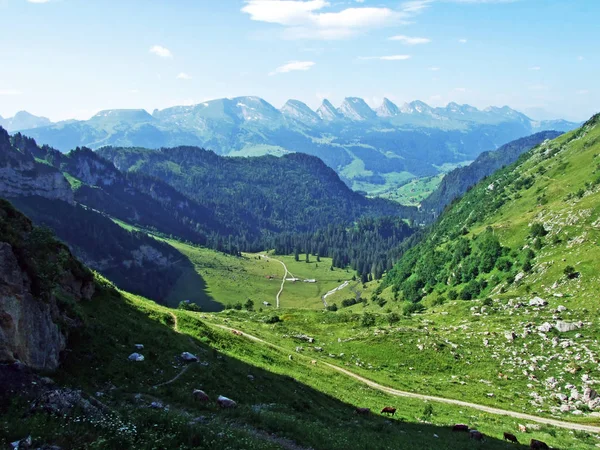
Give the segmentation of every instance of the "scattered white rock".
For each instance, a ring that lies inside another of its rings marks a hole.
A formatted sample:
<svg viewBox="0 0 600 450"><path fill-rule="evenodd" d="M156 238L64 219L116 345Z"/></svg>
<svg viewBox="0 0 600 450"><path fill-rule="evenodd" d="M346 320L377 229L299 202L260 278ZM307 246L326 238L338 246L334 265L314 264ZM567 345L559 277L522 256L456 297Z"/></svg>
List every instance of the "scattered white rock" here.
<svg viewBox="0 0 600 450"><path fill-rule="evenodd" d="M181 358L186 362L196 362L199 360L198 357L193 354L189 352L184 352L181 354Z"/></svg>
<svg viewBox="0 0 600 450"><path fill-rule="evenodd" d="M558 331L563 332L567 332L574 331L580 328L582 328L581 327L580 323L576 323L561 321L557 321L555 325L555 327Z"/></svg>
<svg viewBox="0 0 600 450"><path fill-rule="evenodd" d="M553 327L550 323L546 322L545 323L537 327L538 331L545 333L549 332Z"/></svg>
<svg viewBox="0 0 600 450"><path fill-rule="evenodd" d="M539 297L535 297L529 301L529 306L545 306L549 303L547 301Z"/></svg>
<svg viewBox="0 0 600 450"><path fill-rule="evenodd" d="M128 360L133 361L140 362L145 360L144 356L138 353L131 353L133 354L129 355Z"/></svg>

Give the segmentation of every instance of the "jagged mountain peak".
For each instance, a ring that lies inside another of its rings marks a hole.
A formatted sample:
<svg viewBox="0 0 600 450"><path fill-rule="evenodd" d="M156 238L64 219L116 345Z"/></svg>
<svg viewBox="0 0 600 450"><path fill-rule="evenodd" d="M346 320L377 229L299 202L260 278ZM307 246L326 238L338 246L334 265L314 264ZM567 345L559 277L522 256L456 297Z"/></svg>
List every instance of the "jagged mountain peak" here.
<svg viewBox="0 0 600 450"><path fill-rule="evenodd" d="M321 117L311 109L304 103L298 100L290 99L284 105L281 109L281 113L285 116L292 119L297 120L304 123L313 124L317 123L321 121Z"/></svg>
<svg viewBox="0 0 600 450"><path fill-rule="evenodd" d="M381 117L392 117L398 115L400 111L399 107L387 98L384 98L381 106L378 108L376 110L377 115Z"/></svg>
<svg viewBox="0 0 600 450"><path fill-rule="evenodd" d="M434 109L424 102L419 100L416 100L409 103L404 103L400 109L401 112L405 114L432 114Z"/></svg>
<svg viewBox="0 0 600 450"><path fill-rule="evenodd" d="M317 113L321 119L326 121L330 121L342 118L341 114L337 110L331 103L328 99L324 99L320 107L318 108Z"/></svg>
<svg viewBox="0 0 600 450"><path fill-rule="evenodd" d="M375 111L372 110L362 98L354 97L348 97L344 99L344 100L339 109L340 113L347 118L352 120L361 121L368 120L374 118L376 115Z"/></svg>

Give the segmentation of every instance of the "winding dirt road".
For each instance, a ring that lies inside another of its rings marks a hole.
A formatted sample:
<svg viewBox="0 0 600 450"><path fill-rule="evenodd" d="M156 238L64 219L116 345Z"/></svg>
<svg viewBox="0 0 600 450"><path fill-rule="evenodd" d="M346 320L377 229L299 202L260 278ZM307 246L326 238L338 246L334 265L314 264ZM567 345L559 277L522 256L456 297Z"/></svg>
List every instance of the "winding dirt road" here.
<svg viewBox="0 0 600 450"><path fill-rule="evenodd" d="M276 296L276 307L279 308L280 306L280 297L283 291L287 276L289 275L293 277L293 276L290 271L289 273L287 266L283 261L273 258L271 258L266 255L260 255L260 256L268 261L271 260L279 262L283 267L284 269L284 277L283 275L281 286L279 291Z"/></svg>
<svg viewBox="0 0 600 450"><path fill-rule="evenodd" d="M507 416L528 421L549 425L565 429L584 431L594 433L600 433L600 427L563 421L516 412L501 409L478 404L440 397L426 395L394 389L380 384L363 377L343 368L321 360L322 363L328 367L365 384L370 387L391 395L399 397L409 398L455 405L474 409L492 414ZM243 336L245 336L251 340L285 352L289 352L289 350L252 335L243 332ZM233 328L228 327L216 324L209 324L219 328L231 331Z"/></svg>

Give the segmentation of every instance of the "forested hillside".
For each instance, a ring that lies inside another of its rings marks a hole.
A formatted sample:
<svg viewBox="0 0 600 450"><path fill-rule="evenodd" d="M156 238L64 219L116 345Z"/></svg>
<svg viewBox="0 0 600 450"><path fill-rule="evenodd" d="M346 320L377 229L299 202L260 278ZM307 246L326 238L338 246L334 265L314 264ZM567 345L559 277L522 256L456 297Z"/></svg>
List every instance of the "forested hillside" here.
<svg viewBox="0 0 600 450"><path fill-rule="evenodd" d="M516 161L521 154L549 139L554 139L563 133L552 131L544 131L533 135L513 141L494 151L485 152L479 155L476 160L467 166L455 169L444 176L439 186L421 204L422 210L438 214L454 200L462 195L471 187L487 176L491 175L497 170Z"/></svg>
<svg viewBox="0 0 600 450"><path fill-rule="evenodd" d="M537 288L548 291L553 284L582 279L592 284L598 256L597 238L600 209L598 200L600 180L600 116L595 116L580 129L543 144L522 155L517 162L499 171L481 182L447 210L417 245L408 250L386 278L384 286L392 286L395 293L412 302L417 302L427 295L465 299L480 298L498 290L517 289L529 280L535 280Z"/></svg>

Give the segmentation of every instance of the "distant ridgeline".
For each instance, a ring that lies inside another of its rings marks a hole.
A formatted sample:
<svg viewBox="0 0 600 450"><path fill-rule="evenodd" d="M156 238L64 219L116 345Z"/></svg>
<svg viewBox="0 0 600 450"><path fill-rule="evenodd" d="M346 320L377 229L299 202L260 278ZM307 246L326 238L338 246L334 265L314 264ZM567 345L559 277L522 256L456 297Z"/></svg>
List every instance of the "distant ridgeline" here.
<svg viewBox="0 0 600 450"><path fill-rule="evenodd" d="M597 277L597 246L595 241L599 224L598 198L600 190L600 114L584 124L582 128L546 142L546 136L533 136L529 140L544 142L520 156L515 163L499 170L479 183L446 210L431 228L401 245L404 255L386 277L380 289L392 286L395 296L411 302L418 302L426 296L468 300L519 287L525 281L534 279L529 283L543 289L582 274L589 284ZM517 152L524 146L520 144L511 149ZM495 156L491 154L484 157L486 161ZM523 142L527 146L533 142Z"/></svg>
<svg viewBox="0 0 600 450"><path fill-rule="evenodd" d="M53 123L23 112L10 119L3 119L10 132L19 131L64 152L83 146L95 149L106 146L157 148L184 146L196 146L210 149L221 155L239 156L280 155L292 152L301 152L319 157L339 174L347 184L356 190L368 190L396 184L411 176L423 177L438 174L441 166L474 160L481 152L497 148L510 141L544 130L570 131L579 125L562 120L548 121L535 121L523 114L508 107L479 109L468 105L449 104L445 107L432 107L419 100L398 106L386 99L377 110L371 109L362 98L347 97L337 109L327 99L315 112L299 100L290 100L280 110L258 97L245 96L229 99L219 99L190 106L177 106L149 113L143 110L108 110L100 112L88 120Z"/></svg>
<svg viewBox="0 0 600 450"><path fill-rule="evenodd" d="M422 223L425 219L417 209L378 199L368 199L350 190L334 171L317 158L303 154L291 154L283 157L227 158L193 146L159 150L106 148L96 152L82 147L65 154L46 146L38 146L34 140L17 133L11 137L0 128L0 196L6 197L36 222L52 228L86 264L102 273L122 288L160 301L185 269L179 261L181 256L170 246L129 228L136 227L158 235L187 241L232 254L273 248L282 253L304 252L334 257L334 264L345 267L349 264L363 275L379 277L394 264L396 247L413 232L406 222Z"/></svg>

